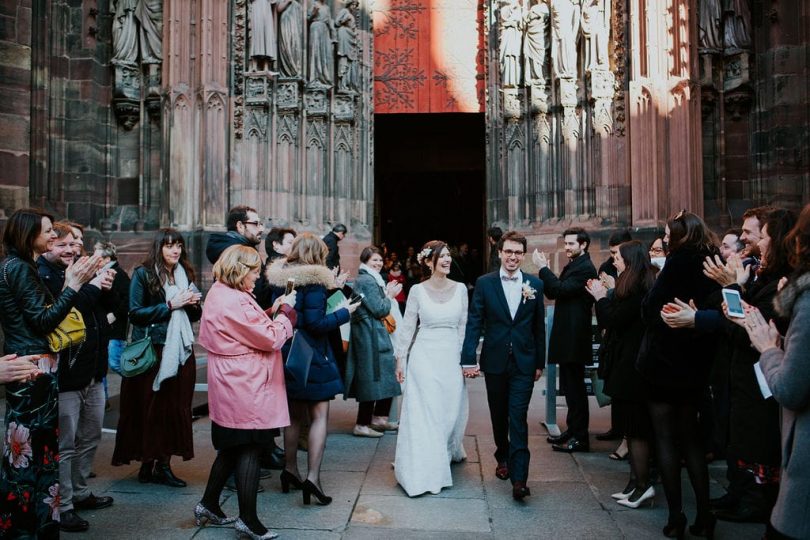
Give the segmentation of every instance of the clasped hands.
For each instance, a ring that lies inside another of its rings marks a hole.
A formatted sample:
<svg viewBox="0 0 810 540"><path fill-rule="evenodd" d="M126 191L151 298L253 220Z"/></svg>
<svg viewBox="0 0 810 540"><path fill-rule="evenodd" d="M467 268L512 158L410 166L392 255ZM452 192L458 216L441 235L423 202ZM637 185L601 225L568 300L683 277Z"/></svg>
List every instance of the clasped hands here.
<svg viewBox="0 0 810 540"><path fill-rule="evenodd" d="M479 365L474 366L462 366L462 371L464 378L474 378L478 377L481 373ZM542 375L543 369L535 369L534 380L535 381L539 380Z"/></svg>

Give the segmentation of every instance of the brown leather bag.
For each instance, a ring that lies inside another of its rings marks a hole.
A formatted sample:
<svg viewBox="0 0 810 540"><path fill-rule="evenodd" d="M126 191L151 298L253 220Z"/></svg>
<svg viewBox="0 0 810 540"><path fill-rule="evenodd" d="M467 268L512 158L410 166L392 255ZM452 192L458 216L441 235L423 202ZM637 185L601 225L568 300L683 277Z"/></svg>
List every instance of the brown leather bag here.
<svg viewBox="0 0 810 540"><path fill-rule="evenodd" d="M396 320L393 315L389 314L381 318L381 322L382 321L386 329L389 334L393 334L396 329Z"/></svg>

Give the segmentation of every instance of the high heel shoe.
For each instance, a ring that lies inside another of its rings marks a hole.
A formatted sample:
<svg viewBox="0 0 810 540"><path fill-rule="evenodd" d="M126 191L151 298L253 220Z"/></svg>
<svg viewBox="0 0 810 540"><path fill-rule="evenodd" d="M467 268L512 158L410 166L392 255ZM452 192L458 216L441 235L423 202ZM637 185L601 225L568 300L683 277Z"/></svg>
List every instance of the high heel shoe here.
<svg viewBox="0 0 810 540"><path fill-rule="evenodd" d="M631 496L625 499L617 500L618 504L634 509L637 508L647 501L650 500L650 506L653 506L654 503L655 491L653 486L650 486L634 500L634 495L640 490L635 490Z"/></svg>
<svg viewBox="0 0 810 540"><path fill-rule="evenodd" d="M237 538L241 539L246 536L252 540L271 540L277 538L278 534L268 529L266 533L262 535L259 535L250 530L250 529L241 519L237 519L234 524L234 528L237 534Z"/></svg>
<svg viewBox="0 0 810 540"><path fill-rule="evenodd" d="M618 500L626 499L631 496L635 488L635 482L631 479L623 490L623 491L611 494L611 498Z"/></svg>
<svg viewBox="0 0 810 540"><path fill-rule="evenodd" d="M303 482L296 476L285 469L282 472L280 476L281 484L283 493L289 493L290 487L293 489L302 489Z"/></svg>
<svg viewBox="0 0 810 540"><path fill-rule="evenodd" d="M326 495L316 486L311 481L307 480L302 483L303 497L303 503L308 506L311 502L311 495L314 495L318 501L318 504L323 505L329 505L332 501L332 497Z"/></svg>
<svg viewBox="0 0 810 540"><path fill-rule="evenodd" d="M689 527L690 536L703 537L711 540L714 536L714 531L716 524L716 517L710 514L708 517L702 518L697 518L694 524Z"/></svg>
<svg viewBox="0 0 810 540"><path fill-rule="evenodd" d="M235 522L238 518L234 517L221 517L209 510L201 502L196 505L194 510L195 520L195 524L198 526L202 526L203 520L207 521L207 524L213 526L219 526L228 525Z"/></svg>
<svg viewBox="0 0 810 540"><path fill-rule="evenodd" d="M662 531L665 537L683 539L685 535L685 530L687 522L686 516L682 512L674 518L670 517L669 521Z"/></svg>

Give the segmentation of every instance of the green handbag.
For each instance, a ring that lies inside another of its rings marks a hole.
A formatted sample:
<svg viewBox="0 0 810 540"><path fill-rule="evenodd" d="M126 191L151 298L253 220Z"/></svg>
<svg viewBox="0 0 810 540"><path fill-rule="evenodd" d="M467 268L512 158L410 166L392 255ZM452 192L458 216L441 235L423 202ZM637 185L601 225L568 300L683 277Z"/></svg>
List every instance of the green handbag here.
<svg viewBox="0 0 810 540"><path fill-rule="evenodd" d="M155 351L149 335L148 327L145 336L138 340L129 342L122 352L120 361L121 373L122 377L133 377L141 374L147 371L154 366L157 361L157 355Z"/></svg>

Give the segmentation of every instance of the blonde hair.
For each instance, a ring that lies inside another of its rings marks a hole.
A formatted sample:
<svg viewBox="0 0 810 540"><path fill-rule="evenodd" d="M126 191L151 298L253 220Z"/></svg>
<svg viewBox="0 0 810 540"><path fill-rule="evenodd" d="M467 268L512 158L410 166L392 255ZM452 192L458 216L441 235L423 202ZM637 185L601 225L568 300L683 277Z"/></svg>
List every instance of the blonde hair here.
<svg viewBox="0 0 810 540"><path fill-rule="evenodd" d="M287 261L290 264L325 265L326 258L328 254L328 248L324 242L319 238L310 233L302 233L294 239Z"/></svg>
<svg viewBox="0 0 810 540"><path fill-rule="evenodd" d="M218 281L232 288L242 290L243 279L253 270L260 268L261 264L261 260L259 254L254 248L243 245L233 245L225 250L214 265L213 270L214 278Z"/></svg>

